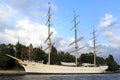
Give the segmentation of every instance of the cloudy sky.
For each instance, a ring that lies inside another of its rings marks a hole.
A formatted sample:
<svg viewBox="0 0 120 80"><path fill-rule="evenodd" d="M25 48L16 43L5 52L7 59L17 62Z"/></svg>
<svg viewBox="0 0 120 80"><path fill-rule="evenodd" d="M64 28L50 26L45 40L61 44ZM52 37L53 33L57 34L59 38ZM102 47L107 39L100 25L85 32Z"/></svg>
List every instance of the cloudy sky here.
<svg viewBox="0 0 120 80"><path fill-rule="evenodd" d="M86 47L82 50L79 53L91 51L93 49L89 48L93 46L92 37L92 32L93 26L95 27L96 31L96 42L99 46L98 47L98 55L101 56L108 57L109 54L112 54L117 62L120 64L120 14L120 10L119 6L120 2L119 0L91 0L44 0L0 0L0 43L4 43L8 44L9 43L16 44L19 38L21 44L22 43L27 46L31 43L32 43L34 47L45 46L44 42L47 37L47 26L45 25L47 20L48 2L51 2L51 13L52 17L51 22L51 31L53 31L52 39L52 43L55 43L56 48L60 51L70 51L74 50L72 45L71 47L67 46L74 40L74 31L70 30L73 26L73 22L72 22L74 14L73 11L75 10L77 16L77 22L81 21L80 22L80 23L77 27L78 33L78 37L79 37L83 36L84 38L79 42L79 46L85 45Z"/></svg>

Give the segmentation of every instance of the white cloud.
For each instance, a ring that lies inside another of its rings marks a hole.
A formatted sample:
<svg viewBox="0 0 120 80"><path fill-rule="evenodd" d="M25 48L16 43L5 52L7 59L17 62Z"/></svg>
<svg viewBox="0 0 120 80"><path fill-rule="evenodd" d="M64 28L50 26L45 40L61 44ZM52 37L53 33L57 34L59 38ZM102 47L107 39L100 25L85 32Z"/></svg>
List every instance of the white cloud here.
<svg viewBox="0 0 120 80"><path fill-rule="evenodd" d="M48 1L46 0L47 1L43 0L11 0L10 2L13 9L17 9L15 10L19 11L19 13L23 14L24 12L24 16L30 16L28 17L33 19L34 18L38 18L38 16L40 20L41 16L43 20L45 17L46 17L48 9ZM57 10L57 6L53 3L51 3L52 14L53 12L54 14Z"/></svg>
<svg viewBox="0 0 120 80"><path fill-rule="evenodd" d="M48 36L47 33L48 29L47 31L47 26L36 23L29 20L20 20L22 21L18 21L16 24L16 27L13 29L5 29L3 33L0 33L1 36L0 37L2 40L2 41L5 40L5 42L10 43L16 44L15 43L17 42L18 38L19 37L22 44L23 44L27 45L31 43L35 46L37 46L41 44L42 43L43 45L43 43L47 37ZM52 28L51 27L51 31L53 31L53 36L56 35L56 31Z"/></svg>
<svg viewBox="0 0 120 80"><path fill-rule="evenodd" d="M90 47L93 47L93 42L94 41L90 40L87 42Z"/></svg>
<svg viewBox="0 0 120 80"><path fill-rule="evenodd" d="M113 24L114 22L117 18L113 17L113 15L109 14L105 14L105 15L100 21L100 27L106 28L110 26L111 26L112 22Z"/></svg>
<svg viewBox="0 0 120 80"><path fill-rule="evenodd" d="M2 22L10 20L11 17L13 19L17 13L17 11L13 10L12 7L9 6L4 4L0 3L0 21L2 21ZM14 15L14 16L13 17L13 15Z"/></svg>
<svg viewBox="0 0 120 80"><path fill-rule="evenodd" d="M54 38L55 43L55 47L56 46L58 51L62 51L69 52L74 50L74 47L73 46L69 46L70 42L73 41L73 38L72 38L68 40L63 39L63 37L57 36Z"/></svg>
<svg viewBox="0 0 120 80"><path fill-rule="evenodd" d="M13 6L18 9L25 10L29 9L32 5L29 3L34 3L36 1L32 0L16 0L18 1L14 0L9 1L11 2L12 6Z"/></svg>
<svg viewBox="0 0 120 80"><path fill-rule="evenodd" d="M38 12L40 16L39 15L40 19L43 15L45 18L48 10L48 3L47 3L44 1L25 0L21 0L17 1L15 0L11 0L10 2L11 4L9 5L1 3L0 4L0 22L0 26L2 30L1 29L0 36L0 42L3 43L9 43L16 44L19 38L20 40L20 42L25 45L29 45L31 42L34 46L34 47L42 45L45 46L44 42L48 35L47 30L48 32L47 26L43 25L40 23L34 22L34 18L32 16L36 15L38 18ZM59 44L55 47L59 50L66 50L67 52L68 48L67 50L68 45L67 45L65 40L58 36L54 28L51 28L51 31L53 31L52 40L53 40L52 44L53 43ZM56 5L51 3L52 11L56 11L57 9ZM35 15L31 14L31 12L35 12ZM31 3L35 2L35 3L31 5ZM27 13L29 14L25 15L27 11ZM40 5L41 4L43 5ZM41 13L43 14L40 14Z"/></svg>
<svg viewBox="0 0 120 80"><path fill-rule="evenodd" d="M108 41L109 46L113 47L114 48L119 48L120 46L120 42L119 44L120 39L120 35L117 35L118 32L120 27L119 23L117 23L117 18L115 17L111 14L105 14L105 16L100 20L100 24L99 25L101 30L102 28L102 37L104 37L104 40Z"/></svg>
<svg viewBox="0 0 120 80"><path fill-rule="evenodd" d="M19 30L18 29L19 36L20 36L24 39L26 39L27 36L27 39L30 39L26 41L29 41L26 43L33 43L34 45L37 44L38 40L39 41L43 42L47 37L48 35L48 31L47 33L48 29L47 26L43 25L33 22L32 22L28 20L21 20L23 21L19 21L16 25L17 28L18 26ZM51 30L52 32L53 30L53 36L57 33L55 31L52 27ZM40 42L39 44L41 44Z"/></svg>
<svg viewBox="0 0 120 80"><path fill-rule="evenodd" d="M18 40L19 37L19 39L21 44L23 44L27 46L31 43L32 43L34 47L40 47L41 43L44 49L45 48L47 44L48 43L44 43L44 42L46 39L48 35L48 27L44 25L42 25L38 23L28 20L19 20L21 21L17 21L14 29L4 29L4 31L0 33L0 38L1 38L0 42L1 41L5 43L9 43L16 44ZM73 41L73 38L69 39L69 41L67 41L58 35L57 34L54 28L51 28L51 31L53 31L53 34L51 40L52 38L52 43L55 43L55 47L56 47L58 51L66 51L64 52L73 51L74 49L74 47L73 46L69 47L68 45L70 44L69 42Z"/></svg>
<svg viewBox="0 0 120 80"><path fill-rule="evenodd" d="M105 14L105 16L100 20L99 29L101 29L101 32L102 36L100 36L104 39L101 39L106 41L105 42L106 43L102 43L101 46L101 50L102 50L104 54L101 54L105 56L110 54L114 55L114 56L119 54L120 50L120 33L119 35L120 27L120 23L116 22L118 21L117 18L118 17L114 17L112 14ZM101 41L103 42L104 42L104 41Z"/></svg>

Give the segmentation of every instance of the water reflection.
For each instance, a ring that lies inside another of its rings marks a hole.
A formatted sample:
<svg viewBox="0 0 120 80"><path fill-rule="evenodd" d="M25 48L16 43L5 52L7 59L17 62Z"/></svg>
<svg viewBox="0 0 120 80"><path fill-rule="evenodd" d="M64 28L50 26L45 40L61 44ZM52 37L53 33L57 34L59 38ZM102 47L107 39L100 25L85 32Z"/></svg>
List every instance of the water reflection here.
<svg viewBox="0 0 120 80"><path fill-rule="evenodd" d="M0 80L120 80L120 74L80 74L78 75L29 75L15 76L0 76Z"/></svg>

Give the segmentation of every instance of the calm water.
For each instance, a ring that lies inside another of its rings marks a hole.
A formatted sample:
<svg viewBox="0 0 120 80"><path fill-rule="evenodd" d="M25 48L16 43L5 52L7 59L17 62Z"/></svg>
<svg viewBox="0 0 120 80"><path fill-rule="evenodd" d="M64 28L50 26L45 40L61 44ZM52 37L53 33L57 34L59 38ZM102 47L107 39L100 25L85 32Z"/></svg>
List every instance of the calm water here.
<svg viewBox="0 0 120 80"><path fill-rule="evenodd" d="M120 80L120 74L80 74L78 75L29 75L15 76L0 76L0 80Z"/></svg>

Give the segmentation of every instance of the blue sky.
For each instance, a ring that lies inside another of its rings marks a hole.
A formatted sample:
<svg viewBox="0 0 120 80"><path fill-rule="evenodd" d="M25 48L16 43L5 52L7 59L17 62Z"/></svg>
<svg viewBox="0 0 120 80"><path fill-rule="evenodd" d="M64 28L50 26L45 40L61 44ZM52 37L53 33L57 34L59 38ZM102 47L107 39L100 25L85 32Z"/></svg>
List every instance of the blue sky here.
<svg viewBox="0 0 120 80"><path fill-rule="evenodd" d="M100 56L108 57L109 54L112 54L117 62L120 63L120 58L119 60L120 54L120 26L120 16L119 12L120 10L119 6L120 2L119 0L72 0L23 0L0 0L0 43L9 43L16 44L19 38L21 43L27 45L31 43L36 47L43 45L44 48L47 45L43 43L45 40L47 36L47 27L45 24L47 20L48 2L52 3L51 4L51 12L52 16L51 23L52 24L51 31L53 31L54 32L52 36L52 42L55 43L56 48L60 51L60 50L65 51L69 51L69 52L74 49L74 46L68 47L69 43L73 41L74 39L74 31L70 30L73 26L72 20L74 15L73 11L75 10L76 15L80 15L77 18L78 23L80 20L80 24L77 27L78 31L78 35L79 37L83 36L84 38L83 40L79 42L80 46L84 45L87 47L79 52L81 53L83 52L87 52L92 51L88 48L93 46L93 43L91 39L92 38L92 34L91 34L94 24L95 29L97 30L96 34L98 35L96 40L99 45L98 51L102 52L102 54L97 54Z"/></svg>

